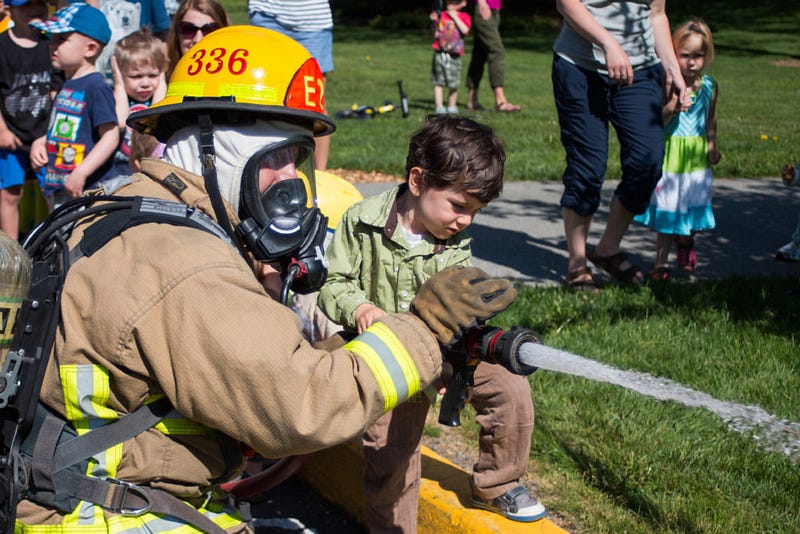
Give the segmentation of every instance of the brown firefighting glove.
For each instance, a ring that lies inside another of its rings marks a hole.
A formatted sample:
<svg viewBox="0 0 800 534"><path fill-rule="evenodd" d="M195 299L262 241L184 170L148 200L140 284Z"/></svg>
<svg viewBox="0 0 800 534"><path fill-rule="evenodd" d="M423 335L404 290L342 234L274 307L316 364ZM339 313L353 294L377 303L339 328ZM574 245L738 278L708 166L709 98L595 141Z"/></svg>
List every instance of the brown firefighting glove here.
<svg viewBox="0 0 800 534"><path fill-rule="evenodd" d="M421 286L411 305L411 312L424 321L442 346L446 348L455 345L466 330L488 319L507 308L516 299L516 291L508 280L490 277L486 272L475 267L452 266L436 274Z"/></svg>

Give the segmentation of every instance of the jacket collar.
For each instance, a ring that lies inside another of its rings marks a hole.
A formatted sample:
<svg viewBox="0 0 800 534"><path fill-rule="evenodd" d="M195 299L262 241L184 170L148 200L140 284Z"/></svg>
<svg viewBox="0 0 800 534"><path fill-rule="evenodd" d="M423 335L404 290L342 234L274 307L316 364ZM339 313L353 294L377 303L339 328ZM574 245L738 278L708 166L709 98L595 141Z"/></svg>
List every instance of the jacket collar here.
<svg viewBox="0 0 800 534"><path fill-rule="evenodd" d="M160 184L182 202L193 208L199 209L216 221L217 218L212 207L208 193L205 189L203 177L179 168L163 160L148 158L142 158L142 172L148 175L151 179ZM223 199L226 211L234 229L240 221L237 212L229 203Z"/></svg>
<svg viewBox="0 0 800 534"><path fill-rule="evenodd" d="M402 183L388 190L380 195L379 200L379 209L366 211L362 212L359 217L362 222L378 228L382 228L383 235L389 240L398 243L405 243L405 240L399 241L395 236L399 227L397 199L400 195L407 191L408 187L406 183ZM438 239L428 236L425 240L433 245L433 253L437 254L442 252L446 249L447 241Z"/></svg>

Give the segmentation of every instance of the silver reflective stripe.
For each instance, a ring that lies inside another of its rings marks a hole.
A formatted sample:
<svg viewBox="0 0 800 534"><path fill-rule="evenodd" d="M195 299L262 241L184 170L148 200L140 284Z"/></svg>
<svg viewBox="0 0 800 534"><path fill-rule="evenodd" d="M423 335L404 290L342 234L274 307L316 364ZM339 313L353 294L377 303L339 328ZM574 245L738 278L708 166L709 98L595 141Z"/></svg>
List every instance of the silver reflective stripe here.
<svg viewBox="0 0 800 534"><path fill-rule="evenodd" d="M398 402L409 398L409 385L405 375L397 360L396 356L382 339L368 330L356 338L370 346L380 359L385 369L392 381L396 390Z"/></svg>
<svg viewBox="0 0 800 534"><path fill-rule="evenodd" d="M198 209L191 208L186 204L154 198L144 197L143 196L139 213L153 213L180 220L192 220L216 236L225 241L232 246L234 246L230 238L218 224L210 217Z"/></svg>

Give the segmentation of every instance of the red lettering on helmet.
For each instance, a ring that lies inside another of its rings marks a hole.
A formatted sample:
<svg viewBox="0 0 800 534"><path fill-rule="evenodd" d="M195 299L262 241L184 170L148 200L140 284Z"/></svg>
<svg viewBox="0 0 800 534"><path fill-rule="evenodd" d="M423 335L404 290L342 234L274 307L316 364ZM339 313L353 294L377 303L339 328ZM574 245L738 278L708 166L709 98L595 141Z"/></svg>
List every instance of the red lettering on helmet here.
<svg viewBox="0 0 800 534"><path fill-rule="evenodd" d="M315 59L309 58L296 73L289 86L286 96L285 105L291 108L312 111L321 113L325 113L324 90L324 83L321 71Z"/></svg>

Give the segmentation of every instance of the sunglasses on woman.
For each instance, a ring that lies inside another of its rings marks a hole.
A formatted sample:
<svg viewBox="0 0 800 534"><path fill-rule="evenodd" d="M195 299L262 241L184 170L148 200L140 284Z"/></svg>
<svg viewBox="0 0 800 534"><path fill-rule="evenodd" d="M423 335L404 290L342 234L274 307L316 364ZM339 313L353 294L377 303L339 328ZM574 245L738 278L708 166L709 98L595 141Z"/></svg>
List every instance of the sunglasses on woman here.
<svg viewBox="0 0 800 534"><path fill-rule="evenodd" d="M206 36L214 31L219 29L220 25L214 22L210 22L199 27L189 22L183 21L178 24L178 31L182 37L188 39L194 37L199 30L203 36Z"/></svg>

